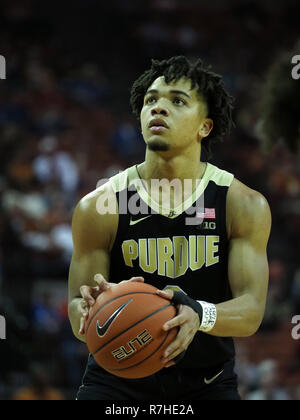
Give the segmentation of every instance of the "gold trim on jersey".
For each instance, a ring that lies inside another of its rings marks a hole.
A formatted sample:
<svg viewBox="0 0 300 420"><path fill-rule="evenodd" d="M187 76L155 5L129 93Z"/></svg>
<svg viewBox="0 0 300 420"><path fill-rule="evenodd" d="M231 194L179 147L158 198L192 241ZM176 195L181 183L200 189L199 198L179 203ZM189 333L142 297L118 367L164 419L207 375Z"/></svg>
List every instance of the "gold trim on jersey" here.
<svg viewBox="0 0 300 420"><path fill-rule="evenodd" d="M116 193L133 186L144 202L155 212L172 219L177 217L190 208L203 194L210 181L214 182L216 185L221 186L229 187L234 179L234 175L211 164L207 163L206 169L202 178L193 192L190 197L178 206L174 208L166 207L156 202L148 193L144 185L144 181L140 177L137 168L137 164L110 178L111 185Z"/></svg>

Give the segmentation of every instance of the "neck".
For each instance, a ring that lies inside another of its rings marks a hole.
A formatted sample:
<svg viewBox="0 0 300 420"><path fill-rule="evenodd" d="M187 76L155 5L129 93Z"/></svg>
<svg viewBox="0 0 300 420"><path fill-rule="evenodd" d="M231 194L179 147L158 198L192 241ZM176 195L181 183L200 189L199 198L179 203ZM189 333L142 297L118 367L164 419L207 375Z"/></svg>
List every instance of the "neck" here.
<svg viewBox="0 0 300 420"><path fill-rule="evenodd" d="M203 177L207 165L200 161L200 150L196 153L194 148L193 153L184 153L174 156L168 156L166 152L155 152L147 149L145 162L138 166L138 171L140 176L146 183L146 187L151 196L154 200L170 210L175 208L191 196L199 184L197 181ZM175 188L170 187L170 183L174 183L175 179ZM158 180L159 184L152 183ZM187 179L190 182L186 183Z"/></svg>
<svg viewBox="0 0 300 420"><path fill-rule="evenodd" d="M194 149L178 155L169 155L168 152L157 152L147 149L146 153L145 162L144 162L138 166L138 170L141 177L147 182L151 182L151 179L166 179L170 181L177 179L183 182L188 179L191 180L201 179L206 169L206 164L200 161L201 148L199 147L200 150L195 151Z"/></svg>

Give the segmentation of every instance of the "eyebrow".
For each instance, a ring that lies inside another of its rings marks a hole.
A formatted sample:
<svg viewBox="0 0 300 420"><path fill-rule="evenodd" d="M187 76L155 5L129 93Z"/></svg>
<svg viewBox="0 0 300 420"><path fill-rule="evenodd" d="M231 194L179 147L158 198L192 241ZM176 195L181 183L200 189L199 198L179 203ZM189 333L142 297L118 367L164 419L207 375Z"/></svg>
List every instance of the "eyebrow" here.
<svg viewBox="0 0 300 420"><path fill-rule="evenodd" d="M192 99L186 92L179 90L170 90L169 93L174 94L182 95L188 97L186 98ZM147 91L145 97L148 94L154 93L157 94L159 93L159 91L155 89L152 89Z"/></svg>

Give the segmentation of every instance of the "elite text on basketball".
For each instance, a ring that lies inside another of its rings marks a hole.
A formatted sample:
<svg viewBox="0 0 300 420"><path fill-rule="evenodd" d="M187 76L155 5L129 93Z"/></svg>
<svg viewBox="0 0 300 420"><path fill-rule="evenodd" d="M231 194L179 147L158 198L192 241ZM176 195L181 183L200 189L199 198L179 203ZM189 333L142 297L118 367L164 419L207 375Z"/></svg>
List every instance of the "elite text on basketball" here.
<svg viewBox="0 0 300 420"><path fill-rule="evenodd" d="M153 340L153 338L147 330L142 331L142 332L132 339L127 343L126 344L128 348L126 350L126 346L122 346L119 348L112 351L112 355L114 356L116 360L120 361L126 358L132 354L140 350L147 344Z"/></svg>

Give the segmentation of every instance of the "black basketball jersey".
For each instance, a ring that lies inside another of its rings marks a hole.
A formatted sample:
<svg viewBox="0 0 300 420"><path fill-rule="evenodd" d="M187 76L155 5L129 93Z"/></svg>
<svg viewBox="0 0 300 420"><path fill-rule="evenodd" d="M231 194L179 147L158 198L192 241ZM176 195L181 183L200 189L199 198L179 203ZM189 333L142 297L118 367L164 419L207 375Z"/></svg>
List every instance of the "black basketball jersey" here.
<svg viewBox="0 0 300 420"><path fill-rule="evenodd" d="M117 234L112 250L109 281L117 283L138 276L143 276L146 282L160 289L171 288L183 291L192 298L216 304L232 299L232 295L228 278L228 241L226 227L226 197L228 189L234 179L233 175L207 162L206 170L201 181L191 196L177 208L166 208L153 200L142 183L136 165L112 177L110 181L116 194L119 207L119 222ZM234 356L234 346L232 338L218 338L198 331L193 341L188 348L185 357L180 363L181 367L192 368L202 368L221 364ZM132 211L132 207L139 211Z"/></svg>

